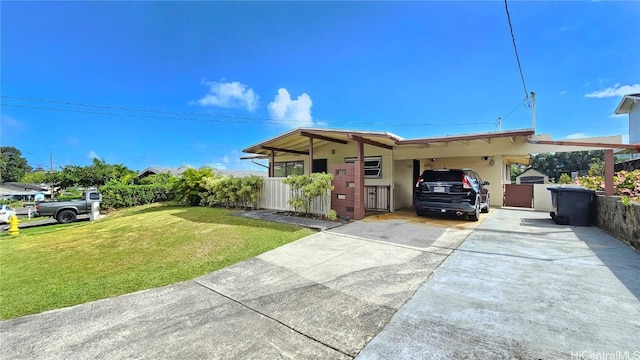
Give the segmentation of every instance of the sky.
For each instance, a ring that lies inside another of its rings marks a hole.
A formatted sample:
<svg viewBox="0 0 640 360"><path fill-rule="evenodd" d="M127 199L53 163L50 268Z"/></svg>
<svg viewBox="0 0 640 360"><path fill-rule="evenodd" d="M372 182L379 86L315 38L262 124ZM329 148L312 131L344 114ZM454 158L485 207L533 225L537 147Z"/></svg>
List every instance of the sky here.
<svg viewBox="0 0 640 360"><path fill-rule="evenodd" d="M391 132L406 139L498 131L498 117L502 117L501 131L532 128L532 115L524 94L536 91L536 133L563 139L621 134L628 140L628 117L612 115L624 94L640 92L640 1L615 2L605 1L509 1L508 7L525 84L521 79L503 1L407 2L200 2L94 1L68 2L1 1L0 6L1 28L0 145L17 147L32 167L57 168L67 165L89 165L94 157L139 171L149 166L212 166L218 169L264 170L241 157L243 149L297 127L312 127Z"/></svg>

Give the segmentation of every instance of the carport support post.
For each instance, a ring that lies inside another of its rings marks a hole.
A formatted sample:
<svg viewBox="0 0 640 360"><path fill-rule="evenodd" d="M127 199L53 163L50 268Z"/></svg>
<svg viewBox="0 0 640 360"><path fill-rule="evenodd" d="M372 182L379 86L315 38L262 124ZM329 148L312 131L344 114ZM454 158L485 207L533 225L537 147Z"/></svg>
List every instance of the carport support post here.
<svg viewBox="0 0 640 360"><path fill-rule="evenodd" d="M604 150L604 154L605 180L605 195L610 196L614 194L614 187L613 183L614 173L614 158L613 149Z"/></svg>
<svg viewBox="0 0 640 360"><path fill-rule="evenodd" d="M309 175L313 173L313 137L309 137Z"/></svg>
<svg viewBox="0 0 640 360"><path fill-rule="evenodd" d="M269 163L269 177L274 177L274 169L275 163L274 165L275 159L275 151L273 150L271 150L270 158Z"/></svg>
<svg viewBox="0 0 640 360"><path fill-rule="evenodd" d="M361 141L357 141L357 157L355 162L354 175L354 181L355 185L354 194L354 219L357 220L363 219L365 215L364 204L365 189L364 178L364 143Z"/></svg>

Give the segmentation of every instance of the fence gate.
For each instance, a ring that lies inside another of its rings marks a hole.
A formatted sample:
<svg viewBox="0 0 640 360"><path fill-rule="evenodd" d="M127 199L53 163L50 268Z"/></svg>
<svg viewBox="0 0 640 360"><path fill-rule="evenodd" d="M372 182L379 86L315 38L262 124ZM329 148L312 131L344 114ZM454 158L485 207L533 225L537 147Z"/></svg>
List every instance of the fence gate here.
<svg viewBox="0 0 640 360"><path fill-rule="evenodd" d="M372 211L377 211L390 212L390 185L365 185L365 210Z"/></svg>
<svg viewBox="0 0 640 360"><path fill-rule="evenodd" d="M533 184L504 184L504 197L503 202L504 206L516 207L529 208L533 208L534 189Z"/></svg>

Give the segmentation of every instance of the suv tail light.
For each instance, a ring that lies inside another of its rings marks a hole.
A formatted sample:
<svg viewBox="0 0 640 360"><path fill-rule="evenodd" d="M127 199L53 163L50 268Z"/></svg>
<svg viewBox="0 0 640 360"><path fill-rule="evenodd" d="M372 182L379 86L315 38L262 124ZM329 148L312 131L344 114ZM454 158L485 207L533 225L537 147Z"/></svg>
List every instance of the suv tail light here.
<svg viewBox="0 0 640 360"><path fill-rule="evenodd" d="M462 177L463 190L464 189L472 189L472 186L467 176L463 174Z"/></svg>
<svg viewBox="0 0 640 360"><path fill-rule="evenodd" d="M421 182L423 182L422 176L420 175L417 179L415 187L418 188Z"/></svg>
<svg viewBox="0 0 640 360"><path fill-rule="evenodd" d="M40 208L40 207L37 203L36 205L35 208L38 212Z"/></svg>

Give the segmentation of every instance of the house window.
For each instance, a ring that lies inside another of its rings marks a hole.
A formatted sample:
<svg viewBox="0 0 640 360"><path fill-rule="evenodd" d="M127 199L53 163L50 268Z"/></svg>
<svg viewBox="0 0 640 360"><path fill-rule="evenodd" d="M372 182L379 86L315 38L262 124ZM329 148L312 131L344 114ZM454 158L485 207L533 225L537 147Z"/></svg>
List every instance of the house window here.
<svg viewBox="0 0 640 360"><path fill-rule="evenodd" d="M274 177L286 177L290 175L304 175L304 161L288 161L286 162L274 162Z"/></svg>
<svg viewBox="0 0 640 360"><path fill-rule="evenodd" d="M378 179L382 177L381 174L381 156L376 156L372 157L364 157L364 178L374 178ZM345 163L354 163L356 159L354 156L349 158L345 158Z"/></svg>

